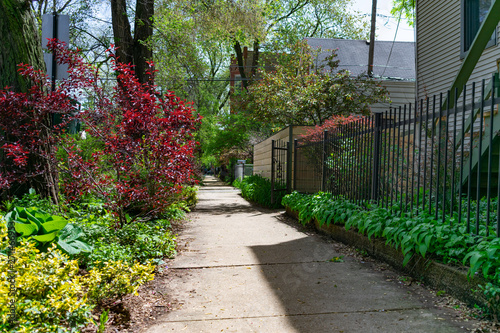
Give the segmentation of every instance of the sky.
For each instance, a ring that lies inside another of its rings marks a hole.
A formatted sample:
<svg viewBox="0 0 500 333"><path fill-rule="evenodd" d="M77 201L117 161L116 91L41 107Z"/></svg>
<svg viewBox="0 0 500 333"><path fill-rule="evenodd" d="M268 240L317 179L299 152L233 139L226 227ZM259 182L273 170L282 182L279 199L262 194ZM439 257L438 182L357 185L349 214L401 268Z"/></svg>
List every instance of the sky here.
<svg viewBox="0 0 500 333"><path fill-rule="evenodd" d="M399 24L399 28L397 28L398 22L398 17L393 17L390 12L392 5L392 0L377 0L377 40L393 41L397 32L396 41L414 41L414 29L407 24L406 20L402 18ZM369 17L371 16L372 0L353 0L352 8Z"/></svg>

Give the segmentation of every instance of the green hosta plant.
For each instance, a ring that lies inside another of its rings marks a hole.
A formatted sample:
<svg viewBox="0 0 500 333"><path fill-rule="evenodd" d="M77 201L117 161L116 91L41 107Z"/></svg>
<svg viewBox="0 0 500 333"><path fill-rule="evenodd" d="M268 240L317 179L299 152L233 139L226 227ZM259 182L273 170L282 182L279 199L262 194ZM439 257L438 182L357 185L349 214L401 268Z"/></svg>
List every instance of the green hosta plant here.
<svg viewBox="0 0 500 333"><path fill-rule="evenodd" d="M63 217L50 214L35 207L28 208L20 207L14 207L16 208L5 216L7 223L13 221L15 230L19 234L21 238L31 239L36 241L40 250L46 250L52 243L56 243L60 249L71 255L77 254L81 252L91 252L91 247L80 239L84 234L78 226L71 224Z"/></svg>

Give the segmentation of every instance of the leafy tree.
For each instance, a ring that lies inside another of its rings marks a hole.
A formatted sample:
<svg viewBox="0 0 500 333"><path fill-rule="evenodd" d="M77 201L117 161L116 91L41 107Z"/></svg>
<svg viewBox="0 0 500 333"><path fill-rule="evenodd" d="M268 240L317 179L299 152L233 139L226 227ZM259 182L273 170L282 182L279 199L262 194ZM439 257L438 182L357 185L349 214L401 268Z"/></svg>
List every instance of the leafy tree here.
<svg viewBox="0 0 500 333"><path fill-rule="evenodd" d="M203 152L202 161L205 164L211 164L222 165L227 164L236 159L252 159L253 149L253 145L264 140L271 134L272 128L256 122L243 113L238 114L216 115L205 117L200 131L200 135L203 139L201 146Z"/></svg>
<svg viewBox="0 0 500 333"><path fill-rule="evenodd" d="M81 143L75 138L68 137L63 156L64 177L63 190L69 200L77 200L86 193L90 192L106 199L107 205L118 217L120 229L127 222L126 213L132 211L151 216L159 215L176 200L184 185L194 183L194 151L198 143L193 138L200 119L193 116L194 112L190 106L171 92L162 95L152 83L155 73L152 62L145 74L152 79L147 83L141 83L129 64L120 63L112 56L113 70L118 73L119 84L115 85L113 94L109 97L93 80L95 72L87 70L84 84L93 89L93 107L79 114L90 136L100 142L101 149L95 150L90 159L85 159L80 147Z"/></svg>
<svg viewBox="0 0 500 333"><path fill-rule="evenodd" d="M151 40L151 47L155 49L154 57L158 72L156 84L174 91L180 96L193 101L196 109L199 113L204 115L217 114L227 103L229 96L228 82L226 78L228 77L229 57L230 48L212 36L193 20L187 18L191 15L189 9L179 5L170 4L169 6L160 7L157 11L154 22L156 31Z"/></svg>
<svg viewBox="0 0 500 333"><path fill-rule="evenodd" d="M202 30L206 38L229 45L235 55L242 79L243 86L247 88L255 74L258 66L261 49L276 52L282 52L290 45L306 37L345 38L366 39L368 35L368 27L365 21L349 11L349 0L296 0L292 1L250 0L239 1L221 0L202 1L192 0L178 0L170 3L164 8L185 8L181 13ZM243 46L253 46L253 53L249 72L244 71Z"/></svg>
<svg viewBox="0 0 500 333"><path fill-rule="evenodd" d="M248 101L240 96L238 91L231 92L227 79L231 56L237 59L243 86L247 87L257 74L257 68L265 62L266 53L281 53L290 49L288 45L290 41L296 42L306 37L367 38L368 28L364 21L348 11L349 0L301 0L287 1L249 0L240 1L218 0L201 1L193 0L174 0L161 4L156 10L154 23L156 31L152 38L151 47L155 48L155 63L160 71L156 83L171 90L184 97L194 101L196 108L204 117L199 139L202 144L202 155L205 162L212 155L216 156L217 161L228 161L228 157L241 153L244 157L251 150L250 143L259 140L270 133L274 123L264 125L252 116L247 107ZM243 61L243 46L253 48L252 56L247 64L251 69L245 73ZM238 121L234 115L228 112L229 93L231 96L231 110L240 114L245 113ZM228 138L232 132L234 137ZM254 126L257 122L261 126ZM246 89L241 93L246 94Z"/></svg>
<svg viewBox="0 0 500 333"><path fill-rule="evenodd" d="M328 1L320 0L303 0L301 1L268 1L267 4L270 9L268 12L269 22L267 28L269 38L264 44L265 49L278 51L288 49L288 46L292 45L307 37L353 39L368 39L369 35L369 31L368 22L350 8L351 0L345 0Z"/></svg>
<svg viewBox="0 0 500 333"><path fill-rule="evenodd" d="M393 7L391 11L391 14L397 17L401 16L406 18L407 19L410 26L413 26L415 21L415 0L393 0Z"/></svg>
<svg viewBox="0 0 500 333"><path fill-rule="evenodd" d="M305 42L294 44L291 54L283 56L287 61L277 65L275 71L271 72L259 71L263 79L255 82L250 88L249 96L253 114L258 121L278 124L283 126L288 124L305 125L316 125L321 124L327 119L335 115L370 114L370 104L385 100L387 91L372 79L365 77L352 77L347 70L337 70L339 61L335 59L334 51L326 60L326 64L315 66L315 54Z"/></svg>
<svg viewBox="0 0 500 333"><path fill-rule="evenodd" d="M82 60L81 56L53 40L48 45L55 51L58 62L69 64L69 78L61 82L52 93L48 88L51 83L43 72L34 70L31 66L22 65L21 74L32 81L32 87L26 94L6 90L0 92L0 130L16 138L14 142L5 136L0 136L0 144L7 155L1 166L9 165L8 172L0 171L0 189L10 188L18 182L33 182L39 174L45 176L43 186L47 187L52 198L57 199L60 183L63 192L70 201L79 199L87 193L92 193L106 199L107 205L118 217L117 227L121 227L126 223L125 212L135 209L150 215L159 214L175 200L185 184L193 180L193 154L197 144L192 137L200 119L193 118L193 109L172 93L160 94L151 82L141 84L129 64L118 63L113 56L113 68L117 73L121 84L115 86L111 96L99 83L97 70ZM95 149L90 156L82 150L82 140L65 134L65 125L74 118L81 119L89 135L98 141L99 149ZM86 91L87 108L80 111L73 101L81 96L82 91ZM52 112L62 118L62 124L57 126L50 122ZM145 74L153 79L155 71L151 67ZM30 159L35 159L36 163L29 164ZM56 155L56 146L61 149Z"/></svg>

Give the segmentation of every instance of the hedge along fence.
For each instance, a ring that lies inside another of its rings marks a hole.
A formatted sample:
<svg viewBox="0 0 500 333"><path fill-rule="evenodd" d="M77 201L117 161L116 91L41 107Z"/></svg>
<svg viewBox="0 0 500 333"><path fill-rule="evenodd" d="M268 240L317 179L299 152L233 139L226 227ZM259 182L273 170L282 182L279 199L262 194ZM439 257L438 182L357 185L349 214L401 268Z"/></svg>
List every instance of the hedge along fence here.
<svg viewBox="0 0 500 333"><path fill-rule="evenodd" d="M401 264L410 274L425 275L435 270L436 266L430 267L434 260L456 268L440 267L441 274L455 270L455 278L435 279L437 285L472 305L477 304L485 306L488 312L496 321L500 311L500 243L498 238L490 240L478 238L468 233L466 223L457 226L457 219L443 223L432 215L425 213L413 216L409 213L395 214L393 210L375 205L366 208L344 199L332 199L332 194L322 193L307 195L295 192L283 198L282 202L289 212L294 212L302 225L316 221L318 228L325 230L337 225L345 227L336 227L339 233L354 230L366 236L373 247L385 245L402 252L389 254L393 258L384 258L394 265L396 256L401 255ZM453 288L461 290L457 293L453 293ZM345 239L353 236L340 235ZM462 265L469 265L468 270ZM462 283L458 282L462 277Z"/></svg>
<svg viewBox="0 0 500 333"><path fill-rule="evenodd" d="M271 202L271 181L259 175L254 175L243 178L240 182L240 180L235 180L232 185L241 189L242 196L246 199L253 202L257 203L265 207L270 208L278 208L282 207L281 202L285 192L277 192L276 196L274 203Z"/></svg>

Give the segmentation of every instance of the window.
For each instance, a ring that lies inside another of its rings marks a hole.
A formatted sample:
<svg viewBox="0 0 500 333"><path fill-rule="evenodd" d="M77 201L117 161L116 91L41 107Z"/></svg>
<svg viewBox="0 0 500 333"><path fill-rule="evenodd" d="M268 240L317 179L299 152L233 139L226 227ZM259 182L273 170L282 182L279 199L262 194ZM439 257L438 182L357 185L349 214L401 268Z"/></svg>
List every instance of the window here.
<svg viewBox="0 0 500 333"><path fill-rule="evenodd" d="M464 56L471 46L473 42L482 23L486 17L491 6L492 0L462 0L462 56ZM487 47L495 45L496 39L496 30L492 36L487 46Z"/></svg>

